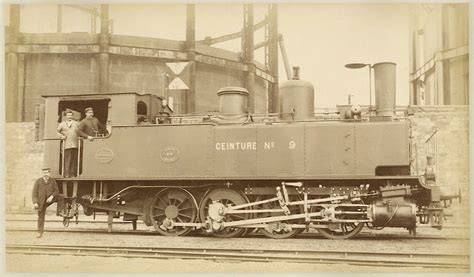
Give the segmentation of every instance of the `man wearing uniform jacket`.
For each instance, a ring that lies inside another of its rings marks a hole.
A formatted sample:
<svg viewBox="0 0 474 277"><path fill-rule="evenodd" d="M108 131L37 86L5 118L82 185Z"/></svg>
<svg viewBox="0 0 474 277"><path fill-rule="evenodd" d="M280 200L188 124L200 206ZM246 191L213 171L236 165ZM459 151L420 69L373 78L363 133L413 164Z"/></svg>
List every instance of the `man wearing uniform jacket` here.
<svg viewBox="0 0 474 277"><path fill-rule="evenodd" d="M85 117L79 124L78 129L78 133L81 137L86 138L91 141L96 137L99 135L105 135L109 134L105 126L96 118L94 116L93 107L89 107L85 109Z"/></svg>
<svg viewBox="0 0 474 277"><path fill-rule="evenodd" d="M33 190L32 195L32 199L34 207L38 212L38 233L37 238L41 238L44 230L45 216L47 207L54 202L57 202L57 216L65 216L64 211L64 196L61 194L59 194L59 190L56 181L50 177L50 168L43 168L42 171L43 176L36 180Z"/></svg>

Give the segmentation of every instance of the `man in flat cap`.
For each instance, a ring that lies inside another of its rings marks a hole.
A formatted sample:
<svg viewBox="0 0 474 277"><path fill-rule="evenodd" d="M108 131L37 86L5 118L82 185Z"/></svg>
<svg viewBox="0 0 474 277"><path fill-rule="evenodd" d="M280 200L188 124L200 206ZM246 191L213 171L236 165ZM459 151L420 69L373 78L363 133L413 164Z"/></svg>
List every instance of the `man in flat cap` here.
<svg viewBox="0 0 474 277"><path fill-rule="evenodd" d="M59 190L56 181L50 177L50 168L42 168L42 174L43 176L37 179L34 185L32 196L32 201L35 209L38 210L38 233L37 238L41 238L44 230L44 226L46 210L48 206L54 202L57 202L57 209L56 216L65 216L64 211L64 196L61 194L59 194Z"/></svg>
<svg viewBox="0 0 474 277"><path fill-rule="evenodd" d="M98 119L94 117L94 112L92 107L89 107L85 109L85 113L86 117L79 123L78 129L78 133L81 137L86 138L91 141L96 137L99 135L108 135L108 132L106 128Z"/></svg>
<svg viewBox="0 0 474 277"><path fill-rule="evenodd" d="M78 122L73 119L73 111L68 108L65 112L65 120L59 124L57 128L57 132L59 136L63 141L64 145L64 177L68 178L71 177L75 177L77 174L78 150L78 137L77 132L78 126Z"/></svg>

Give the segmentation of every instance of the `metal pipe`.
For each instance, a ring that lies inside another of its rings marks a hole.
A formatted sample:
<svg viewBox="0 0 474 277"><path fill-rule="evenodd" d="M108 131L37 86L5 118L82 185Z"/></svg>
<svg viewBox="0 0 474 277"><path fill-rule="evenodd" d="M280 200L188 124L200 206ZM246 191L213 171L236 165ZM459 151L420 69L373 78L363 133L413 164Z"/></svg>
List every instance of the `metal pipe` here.
<svg viewBox="0 0 474 277"><path fill-rule="evenodd" d="M63 176L64 176L65 166L65 145L64 140L62 140L60 141L61 155L61 170L60 174Z"/></svg>
<svg viewBox="0 0 474 277"><path fill-rule="evenodd" d="M79 176L80 174L80 165L82 161L81 156L81 151L82 139L79 139L78 141L78 145L77 162L77 167L76 176Z"/></svg>
<svg viewBox="0 0 474 277"><path fill-rule="evenodd" d="M369 116L372 110L372 93L371 86L372 88L371 74L372 76L371 72L372 66L371 64L368 64L369 74Z"/></svg>
<svg viewBox="0 0 474 277"><path fill-rule="evenodd" d="M292 75L290 67L290 65L287 54L283 39L283 37L280 33L279 38L279 43L280 49L282 56L285 68L285 71L287 76L287 80L291 80L292 79Z"/></svg>

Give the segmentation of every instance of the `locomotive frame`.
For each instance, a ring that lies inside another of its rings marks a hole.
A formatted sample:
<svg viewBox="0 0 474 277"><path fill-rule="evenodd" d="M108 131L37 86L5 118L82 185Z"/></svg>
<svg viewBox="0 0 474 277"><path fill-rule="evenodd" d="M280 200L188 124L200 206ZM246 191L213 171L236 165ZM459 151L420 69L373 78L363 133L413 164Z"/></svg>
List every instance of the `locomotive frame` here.
<svg viewBox="0 0 474 277"><path fill-rule="evenodd" d="M185 235L195 230L202 230L218 237L230 237L241 236L252 230L257 230L270 238L286 238L295 236L305 230L314 229L326 238L337 239L351 238L359 233L366 224L370 228L401 227L416 235L417 222L441 229L445 216L444 209L451 200L461 195L442 196L436 182L435 161L431 156L424 175L415 175L412 168L410 121L390 116L362 115L360 107L351 106L336 119L315 119L312 114L298 113L307 102L301 99L292 103L291 109L283 109L282 115L257 115L246 112L247 90L240 88L224 88L218 92L221 108L218 114L171 117L171 111L161 97L131 93L116 93L96 95L46 96L45 139L45 164L53 169L53 176L59 180L62 192L72 201L72 205L81 204L87 216L97 212L109 213L109 228L114 217L123 215L123 219L135 223L140 218L162 235ZM78 177L62 178L61 140L55 137L55 123L60 121L62 110L66 107L78 110L91 105L102 110L98 117L109 124L109 136L80 142ZM298 90L303 90L303 98L311 94L312 86L297 81L285 86L298 97ZM141 125L143 116L152 124ZM64 221L66 226L72 216L68 215ZM72 185L72 193L67 192Z"/></svg>

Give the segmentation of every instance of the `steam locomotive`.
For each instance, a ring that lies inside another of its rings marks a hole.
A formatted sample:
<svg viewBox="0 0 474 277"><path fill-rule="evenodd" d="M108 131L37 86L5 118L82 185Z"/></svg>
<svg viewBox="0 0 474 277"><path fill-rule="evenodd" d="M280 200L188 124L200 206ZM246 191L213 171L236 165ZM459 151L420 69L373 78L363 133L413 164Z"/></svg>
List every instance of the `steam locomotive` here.
<svg viewBox="0 0 474 277"><path fill-rule="evenodd" d="M198 230L220 237L242 236L251 231L258 231L270 238L289 238L307 230L316 230L325 238L342 239L354 237L366 226L370 228L396 227L405 228L415 235L417 224L427 224L441 229L445 215L443 203L459 196L442 196L437 185L434 159L430 155L424 175L414 175L411 145L411 129L409 120L395 116L395 64L382 63L374 65L377 110L364 112L358 105L341 106L337 117L314 116L314 90L312 84L296 77L280 85L280 114L251 114L247 112L248 90L237 87L222 88L218 92L220 112L193 116L173 116L163 97L148 94L122 93L75 95L45 95L44 139L45 143L45 166L50 167L68 201L69 213L64 219L65 226L75 216L77 221L79 204L87 216L101 211L109 214L109 223L117 216L134 223L139 219L162 235L184 235ZM63 148L61 139L57 137L56 128L66 109L81 111L88 106L93 107L99 120L108 123L109 135L96 137L93 141L81 140L79 146L78 176L63 178Z"/></svg>

